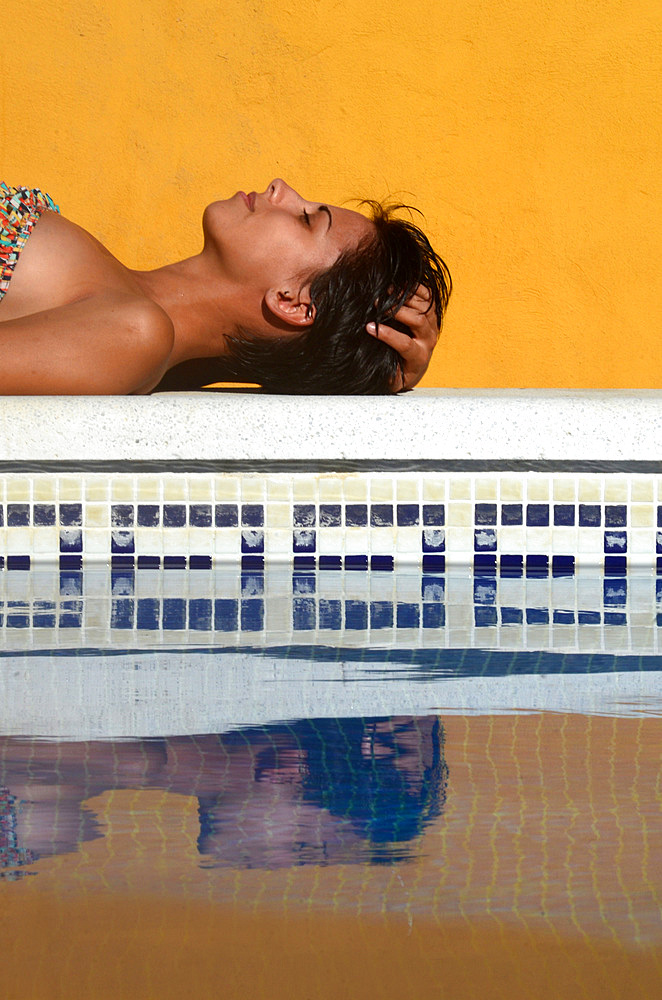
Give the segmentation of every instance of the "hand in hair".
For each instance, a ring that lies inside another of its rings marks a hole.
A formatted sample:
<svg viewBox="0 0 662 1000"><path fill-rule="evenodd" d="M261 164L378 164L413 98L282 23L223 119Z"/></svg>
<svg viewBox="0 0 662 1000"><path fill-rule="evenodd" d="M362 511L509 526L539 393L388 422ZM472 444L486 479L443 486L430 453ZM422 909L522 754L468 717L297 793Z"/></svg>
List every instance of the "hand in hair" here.
<svg viewBox="0 0 662 1000"><path fill-rule="evenodd" d="M368 323L366 328L369 333L394 349L402 359L402 367L398 370L392 387L394 392L411 389L418 383L427 369L440 332L440 327L433 304L430 290L423 285L419 285L416 291L394 315L393 319L407 328L410 334L385 324Z"/></svg>

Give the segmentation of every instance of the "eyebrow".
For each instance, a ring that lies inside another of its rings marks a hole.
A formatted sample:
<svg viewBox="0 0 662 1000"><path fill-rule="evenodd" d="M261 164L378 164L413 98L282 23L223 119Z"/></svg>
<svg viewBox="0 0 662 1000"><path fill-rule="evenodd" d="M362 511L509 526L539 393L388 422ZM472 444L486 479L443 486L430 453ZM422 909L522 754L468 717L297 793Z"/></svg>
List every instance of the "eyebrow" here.
<svg viewBox="0 0 662 1000"><path fill-rule="evenodd" d="M327 205L320 205L318 211L326 213L328 216L329 221L328 224L327 233L330 229L333 221L331 212Z"/></svg>

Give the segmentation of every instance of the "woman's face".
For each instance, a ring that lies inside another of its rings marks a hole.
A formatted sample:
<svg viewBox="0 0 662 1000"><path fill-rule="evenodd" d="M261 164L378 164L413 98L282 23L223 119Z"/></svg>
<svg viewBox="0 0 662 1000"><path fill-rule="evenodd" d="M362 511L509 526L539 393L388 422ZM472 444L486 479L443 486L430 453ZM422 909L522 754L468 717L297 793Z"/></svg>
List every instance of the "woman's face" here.
<svg viewBox="0 0 662 1000"><path fill-rule="evenodd" d="M283 288L331 266L343 251L356 247L361 239L373 233L373 224L358 212L306 200L281 179L275 179L263 193L238 191L232 198L214 203L205 210L203 221L206 247L210 244L214 247L226 277L236 284L255 289L262 295L270 288Z"/></svg>

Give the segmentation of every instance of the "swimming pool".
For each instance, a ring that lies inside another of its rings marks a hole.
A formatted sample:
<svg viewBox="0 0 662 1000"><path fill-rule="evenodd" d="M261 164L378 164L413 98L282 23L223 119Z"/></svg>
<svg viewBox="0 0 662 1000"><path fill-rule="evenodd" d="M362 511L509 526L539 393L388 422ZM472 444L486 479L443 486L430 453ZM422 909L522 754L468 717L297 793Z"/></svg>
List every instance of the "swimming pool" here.
<svg viewBox="0 0 662 1000"><path fill-rule="evenodd" d="M5 468L0 497L5 562L0 582L0 878L6 997L178 997L190 990L234 996L334 997L376 990L405 997L656 996L662 983L662 669L659 653L662 595L657 563L659 478L654 467L458 467L323 467L195 466L209 458L169 458L179 465L92 467L63 456L53 468L21 457Z"/></svg>

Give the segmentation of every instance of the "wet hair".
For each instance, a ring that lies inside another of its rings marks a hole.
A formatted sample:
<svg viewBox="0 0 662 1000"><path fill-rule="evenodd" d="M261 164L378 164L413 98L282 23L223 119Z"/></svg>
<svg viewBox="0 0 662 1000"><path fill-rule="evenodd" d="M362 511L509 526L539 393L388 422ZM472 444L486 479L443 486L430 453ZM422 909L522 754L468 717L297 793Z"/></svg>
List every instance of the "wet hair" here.
<svg viewBox="0 0 662 1000"><path fill-rule="evenodd" d="M431 301L439 326L448 303L452 285L449 270L420 228L395 214L407 206L363 202L375 228L357 247L343 252L330 268L302 279L302 287L308 283L316 318L301 336L264 339L244 329L229 339L230 354L221 358L185 362L167 373L157 390L189 389L217 381L235 380L258 383L268 392L290 394L389 394L401 381L403 362L396 350L366 332L367 322L388 323L406 333L408 329L391 318L422 284L431 292Z"/></svg>
<svg viewBox="0 0 662 1000"><path fill-rule="evenodd" d="M366 332L366 323L389 323L408 333L407 328L391 319L422 283L431 293L430 309L434 309L439 326L448 303L452 285L449 270L420 228L395 213L408 207L400 205L383 206L377 202L364 202L375 230L355 248L343 252L331 267L306 279L315 313L314 322L300 336L268 339L253 337L246 330L230 340L230 357L222 359L234 376L259 383L269 392L293 394L382 394L391 392L401 380L402 360L396 350Z"/></svg>

